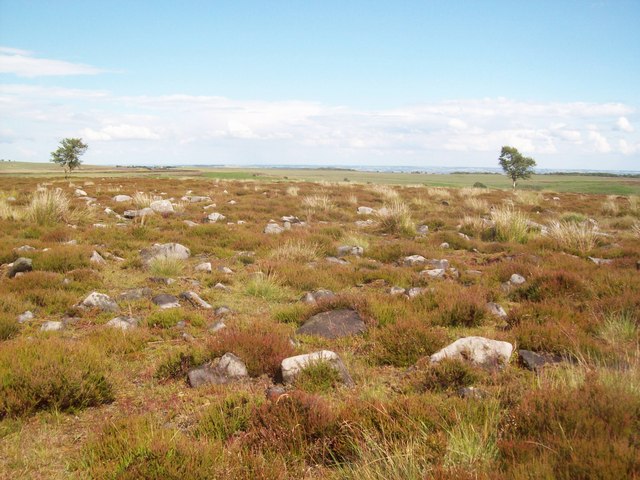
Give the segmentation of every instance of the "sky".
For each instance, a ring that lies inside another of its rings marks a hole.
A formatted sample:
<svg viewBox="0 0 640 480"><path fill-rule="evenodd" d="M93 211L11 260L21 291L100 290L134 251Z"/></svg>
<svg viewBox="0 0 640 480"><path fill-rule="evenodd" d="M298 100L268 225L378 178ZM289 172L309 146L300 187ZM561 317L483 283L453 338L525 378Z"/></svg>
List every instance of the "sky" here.
<svg viewBox="0 0 640 480"><path fill-rule="evenodd" d="M547 169L640 170L640 0L469 1L439 0L208 1L0 0L0 158L22 161L47 161L63 137L81 137L89 146L83 162L107 165L376 165L397 166L495 167L502 145L512 145Z"/></svg>

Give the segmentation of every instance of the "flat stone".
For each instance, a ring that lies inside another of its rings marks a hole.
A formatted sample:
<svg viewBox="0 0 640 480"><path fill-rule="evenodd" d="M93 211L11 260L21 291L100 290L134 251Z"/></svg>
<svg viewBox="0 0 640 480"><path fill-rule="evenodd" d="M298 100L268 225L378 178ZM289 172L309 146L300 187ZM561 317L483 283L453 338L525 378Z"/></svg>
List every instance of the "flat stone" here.
<svg viewBox="0 0 640 480"><path fill-rule="evenodd" d="M513 345L507 342L494 340L475 336L472 336L459 339L432 355L429 360L433 363L437 363L445 359L457 359L467 361L480 366L491 368L497 368L507 364L511 356L513 349Z"/></svg>
<svg viewBox="0 0 640 480"><path fill-rule="evenodd" d="M283 382L286 384L294 382L298 375L308 367L324 361L339 373L344 384L352 388L355 384L340 357L334 352L326 350L316 352L287 358L281 362L281 371Z"/></svg>
<svg viewBox="0 0 640 480"><path fill-rule="evenodd" d="M281 227L276 223L268 223L264 230L265 235L266 234L280 234L284 232L286 230L282 227Z"/></svg>
<svg viewBox="0 0 640 480"><path fill-rule="evenodd" d="M231 353L227 353L214 365L209 364L190 370L187 375L190 386L195 388L203 385L212 384L224 384L243 379L248 377L248 372L245 364L238 357Z"/></svg>
<svg viewBox="0 0 640 480"><path fill-rule="evenodd" d="M512 274L510 278L509 283L513 285L520 285L525 283L526 279L522 276L518 274L514 273L515 274Z"/></svg>
<svg viewBox="0 0 640 480"><path fill-rule="evenodd" d="M364 333L366 330L366 325L360 316L356 311L349 309L340 309L331 311L319 313L308 319L295 333L300 334L318 336L330 339L334 339L342 337Z"/></svg>
<svg viewBox="0 0 640 480"><path fill-rule="evenodd" d="M28 272L33 270L32 259L28 258L20 257L13 262L9 267L8 274L9 278L12 278L16 276L16 274L21 273Z"/></svg>
<svg viewBox="0 0 640 480"><path fill-rule="evenodd" d="M59 331L64 329L64 325L63 322L57 321L47 321L42 324L42 325L40 329L42 331Z"/></svg>
<svg viewBox="0 0 640 480"><path fill-rule="evenodd" d="M437 269L430 269L424 270L420 272L420 275L424 275L434 279L439 278L444 278L445 272L445 270L440 268L435 268Z"/></svg>
<svg viewBox="0 0 640 480"><path fill-rule="evenodd" d="M376 212L375 211L373 208L364 206L361 206L357 208L357 214L362 215L370 215Z"/></svg>
<svg viewBox="0 0 640 480"><path fill-rule="evenodd" d="M25 311L24 313L20 314L17 318L18 323L24 323L29 321L33 319L34 318L34 314L30 311Z"/></svg>
<svg viewBox="0 0 640 480"><path fill-rule="evenodd" d="M157 213L164 214L174 213L174 209L172 203L168 200L158 200L151 202L150 207L153 211Z"/></svg>
<svg viewBox="0 0 640 480"><path fill-rule="evenodd" d="M227 218L222 214L217 212L215 212L210 214L206 217L206 222L211 223L215 223L223 220Z"/></svg>
<svg viewBox="0 0 640 480"><path fill-rule="evenodd" d="M155 244L151 247L142 250L140 255L144 263L148 264L153 260L157 258L165 258L186 259L190 257L190 250L186 247L178 243L167 243L165 244Z"/></svg>
<svg viewBox="0 0 640 480"><path fill-rule="evenodd" d="M210 304L205 301L195 292L191 291L180 293L180 297L188 301L193 305L200 308L207 309L211 309L213 308Z"/></svg>
<svg viewBox="0 0 640 480"><path fill-rule="evenodd" d="M128 316L121 316L112 319L106 323L106 327L107 326L111 328L119 329L123 331L135 328L138 326L138 321L136 318Z"/></svg>
<svg viewBox="0 0 640 480"><path fill-rule="evenodd" d="M199 264L195 267L195 271L210 273L212 272L212 266L211 262L204 262Z"/></svg>
<svg viewBox="0 0 640 480"><path fill-rule="evenodd" d="M229 307L225 306L219 306L221 307L217 307L214 311L214 315L217 316L224 316L232 313L232 311Z"/></svg>
<svg viewBox="0 0 640 480"><path fill-rule="evenodd" d="M156 305L163 309L177 308L181 306L180 305L178 298L172 295L166 294L161 294L152 298L152 302Z"/></svg>
<svg viewBox="0 0 640 480"><path fill-rule="evenodd" d="M412 255L404 258L403 261L404 265L409 266L422 265L425 263L426 259L421 255Z"/></svg>
<svg viewBox="0 0 640 480"><path fill-rule="evenodd" d="M191 228L196 227L199 225L199 224L190 220L184 220L183 223L187 226Z"/></svg>
<svg viewBox="0 0 640 480"><path fill-rule="evenodd" d="M518 352L518 357L521 364L528 369L536 372L546 365L551 364L559 363L564 360L561 356L543 352L537 352L521 349Z"/></svg>
<svg viewBox="0 0 640 480"><path fill-rule="evenodd" d="M606 265L614 263L612 259L606 259L594 257L588 257L594 264L599 265Z"/></svg>
<svg viewBox="0 0 640 480"><path fill-rule="evenodd" d="M325 260L330 263L341 265L349 265L349 262L343 259L335 257L329 256L331 257L326 257Z"/></svg>
<svg viewBox="0 0 640 480"><path fill-rule="evenodd" d="M150 298L152 295L152 290L146 286L141 288L136 288L127 290L118 295L117 299L120 301L133 301L140 300L144 298Z"/></svg>
<svg viewBox="0 0 640 480"><path fill-rule="evenodd" d="M359 246L353 246L346 245L338 247L337 252L338 257L349 255L357 256L361 256L364 252L363 248Z"/></svg>
<svg viewBox="0 0 640 480"><path fill-rule="evenodd" d="M113 197L113 201L117 203L125 202L129 202L132 201L132 197L128 195L126 195L120 194Z"/></svg>
<svg viewBox="0 0 640 480"><path fill-rule="evenodd" d="M92 308L96 308L103 311L108 311L117 312L119 308L116 302L111 299L108 295L102 293L96 292L91 292L77 307L90 309Z"/></svg>

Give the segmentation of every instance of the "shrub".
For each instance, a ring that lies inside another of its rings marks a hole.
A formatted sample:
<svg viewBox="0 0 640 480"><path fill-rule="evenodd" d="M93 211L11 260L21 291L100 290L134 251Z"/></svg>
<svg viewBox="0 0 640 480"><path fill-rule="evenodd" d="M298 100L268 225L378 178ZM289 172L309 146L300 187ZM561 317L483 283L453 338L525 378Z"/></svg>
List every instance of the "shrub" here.
<svg viewBox="0 0 640 480"><path fill-rule="evenodd" d="M388 325L372 334L373 344L372 357L376 363L383 365L390 365L398 367L407 367L413 365L420 358L431 355L444 346L446 339L446 335L442 330L431 328L424 322L411 319L403 319Z"/></svg>
<svg viewBox="0 0 640 480"><path fill-rule="evenodd" d="M379 222L379 228L381 232L410 236L415 235L415 225L412 219L408 205L401 200L393 200L377 211L376 216Z"/></svg>
<svg viewBox="0 0 640 480"><path fill-rule="evenodd" d="M60 246L43 252L39 252L33 255L33 268L36 270L64 273L69 271L88 267L91 265L90 261L92 249L87 247L73 246Z"/></svg>
<svg viewBox="0 0 640 480"><path fill-rule="evenodd" d="M444 391L455 391L461 388L470 386L478 382L483 376L483 372L479 369L462 360L454 359L446 359L434 364L428 364L418 369L410 378L410 384L413 389L420 392L427 391L443 392Z"/></svg>
<svg viewBox="0 0 640 480"><path fill-rule="evenodd" d="M250 424L252 410L264 402L262 398L254 397L244 393L232 393L221 399L218 399L201 414L200 414L197 427L195 431L196 436L219 440L226 441L238 433L246 431Z"/></svg>
<svg viewBox="0 0 640 480"><path fill-rule="evenodd" d="M0 418L7 416L27 416L38 410L47 409L63 411L72 411L113 401L113 390L105 375L103 361L96 351L85 346L52 338L41 340L32 340L16 341L4 345L0 352Z"/></svg>
<svg viewBox="0 0 640 480"><path fill-rule="evenodd" d="M71 209L70 200L62 190L58 189L54 190L42 190L36 191L32 197L30 204L26 208L26 218L31 221L39 225L52 225L60 222L71 223L85 218L88 214L87 210Z"/></svg>
<svg viewBox="0 0 640 480"><path fill-rule="evenodd" d="M0 341L7 340L14 337L19 333L20 327L16 319L11 317L8 315L0 313Z"/></svg>
<svg viewBox="0 0 640 480"><path fill-rule="evenodd" d="M525 214L510 207L495 208L491 213L491 217L495 225L495 232L496 240L509 242L524 243L528 240L528 220Z"/></svg>
<svg viewBox="0 0 640 480"><path fill-rule="evenodd" d="M487 187L484 183L480 182L476 182L473 184L473 188L475 188L486 189Z"/></svg>
<svg viewBox="0 0 640 480"><path fill-rule="evenodd" d="M257 324L249 330L244 330L234 326L228 327L219 332L209 341L208 345L211 357L220 357L230 351L244 361L251 376L266 374L274 378L279 374L280 366L282 360L293 355L294 351L287 336L267 325Z"/></svg>
<svg viewBox="0 0 640 480"><path fill-rule="evenodd" d="M198 349L181 349L176 351L174 350L168 353L164 360L159 364L155 372L154 377L160 381L165 381L173 379L184 378L190 369L204 364L210 357L205 350Z"/></svg>
<svg viewBox="0 0 640 480"><path fill-rule="evenodd" d="M487 315L486 306L486 293L481 289L477 287L465 287L461 289L449 290L442 290L437 293L436 300L439 306L439 323L444 326L461 327L476 327L483 324Z"/></svg>
<svg viewBox="0 0 640 480"><path fill-rule="evenodd" d="M174 257L155 257L149 264L149 268L152 275L160 277L173 277L181 275L185 267L185 263L184 260Z"/></svg>
<svg viewBox="0 0 640 480"><path fill-rule="evenodd" d="M261 273L255 275L246 283L244 291L246 295L259 298L266 301L278 301L284 299L286 294L283 288L278 284L276 276L272 274L268 275Z"/></svg>
<svg viewBox="0 0 640 480"><path fill-rule="evenodd" d="M596 247L598 243L598 235L596 227L591 223L587 221L578 223L569 220L565 221L553 221L548 225L547 236L553 240L559 248L566 249L573 252L577 252L584 255L588 253Z"/></svg>
<svg viewBox="0 0 640 480"><path fill-rule="evenodd" d="M602 205L601 210L604 215L612 216L616 216L619 212L619 207L617 203L617 197L614 195L609 195Z"/></svg>
<svg viewBox="0 0 640 480"><path fill-rule="evenodd" d="M205 322L202 316L197 313L185 311L179 308L170 308L172 309L159 310L152 312L146 319L147 326L165 329L175 327L179 322L183 321L197 327L203 326Z"/></svg>
<svg viewBox="0 0 640 480"><path fill-rule="evenodd" d="M329 392L341 383L341 375L332 365L327 362L321 361L307 366L297 375L295 382L295 387L306 392L316 394Z"/></svg>

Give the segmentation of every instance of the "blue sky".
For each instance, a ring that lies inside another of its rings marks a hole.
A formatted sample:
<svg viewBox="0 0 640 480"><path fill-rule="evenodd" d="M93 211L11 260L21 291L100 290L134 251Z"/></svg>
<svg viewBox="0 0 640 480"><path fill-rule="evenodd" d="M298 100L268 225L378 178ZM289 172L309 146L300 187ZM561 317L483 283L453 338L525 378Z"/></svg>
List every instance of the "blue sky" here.
<svg viewBox="0 0 640 480"><path fill-rule="evenodd" d="M640 3L636 1L322 1L314 2L182 1L0 1L0 158L45 162L61 137L80 136L90 145L85 162L107 164L299 164L495 166L501 145L513 145L548 168L640 169Z"/></svg>

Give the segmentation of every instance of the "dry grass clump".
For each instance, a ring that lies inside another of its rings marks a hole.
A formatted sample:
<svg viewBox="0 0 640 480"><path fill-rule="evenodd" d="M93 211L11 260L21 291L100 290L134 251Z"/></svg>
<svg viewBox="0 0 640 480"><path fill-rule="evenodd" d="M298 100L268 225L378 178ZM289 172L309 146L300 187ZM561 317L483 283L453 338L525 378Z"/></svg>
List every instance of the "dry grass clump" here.
<svg viewBox="0 0 640 480"><path fill-rule="evenodd" d="M483 213L489 211L489 205L487 201L483 199L473 197L465 198L463 203L465 208L470 210L474 212Z"/></svg>
<svg viewBox="0 0 640 480"><path fill-rule="evenodd" d="M292 197L297 197L299 192L300 188L296 186L288 186L286 190L286 194Z"/></svg>
<svg viewBox="0 0 640 480"><path fill-rule="evenodd" d="M150 207L151 203L157 199L152 193L137 192L132 195L133 203L139 208L145 208Z"/></svg>
<svg viewBox="0 0 640 480"><path fill-rule="evenodd" d="M478 216L465 215L461 220L460 225L460 231L468 235L477 236L481 235L484 231L488 229L487 222L482 217Z"/></svg>
<svg viewBox="0 0 640 480"><path fill-rule="evenodd" d="M158 277L173 277L181 275L185 268L185 264L184 260L176 257L155 257L149 264L149 270L152 275Z"/></svg>
<svg viewBox="0 0 640 480"><path fill-rule="evenodd" d="M389 323L372 334L373 347L372 357L375 362L381 365L391 365L397 367L409 367L421 358L432 354L444 346L446 342L446 335L442 329L433 328L426 322L411 318L402 318L395 322Z"/></svg>
<svg viewBox="0 0 640 480"><path fill-rule="evenodd" d="M526 243L529 237L528 232L528 218L524 213L508 206L494 209L491 213L491 218L495 225L495 237L499 241L522 243Z"/></svg>
<svg viewBox="0 0 640 480"><path fill-rule="evenodd" d="M427 190L427 195L432 198L438 200L442 201L444 200L448 200L452 198L451 192L447 189L442 187L428 187Z"/></svg>
<svg viewBox="0 0 640 480"><path fill-rule="evenodd" d="M619 211L619 207L617 201L617 195L609 195L606 200L602 203L601 208L601 212L605 215L610 216L614 216L618 215Z"/></svg>
<svg viewBox="0 0 640 480"><path fill-rule="evenodd" d="M578 223L570 221L552 221L548 227L547 236L553 240L560 248L578 252L584 255L594 249L598 243L598 233L596 227L591 223L587 221Z"/></svg>
<svg viewBox="0 0 640 480"><path fill-rule="evenodd" d="M314 211L318 211L329 212L335 208L334 204L329 196L325 194L317 194L313 195L308 195L302 198L302 205L309 210Z"/></svg>
<svg viewBox="0 0 640 480"><path fill-rule="evenodd" d="M401 200L393 200L377 211L376 216L379 222L380 231L384 233L390 233L409 236L415 235L415 224L412 219L410 210L408 205Z"/></svg>
<svg viewBox="0 0 640 480"><path fill-rule="evenodd" d="M26 208L25 216L28 220L40 225L51 225L60 222L71 223L78 217L79 211L73 212L71 209L71 201L61 189L52 190L46 189L35 191L29 204Z"/></svg>
<svg viewBox="0 0 640 480"><path fill-rule="evenodd" d="M282 300L286 297L286 291L281 285L278 278L275 274L264 274L263 272L259 272L254 275L246 282L244 290L245 295L258 298L270 302L276 302Z"/></svg>
<svg viewBox="0 0 640 480"><path fill-rule="evenodd" d="M375 185L371 187L371 191L381 196L384 200L388 201L392 201L399 200L400 196L398 192L392 187L387 185Z"/></svg>
<svg viewBox="0 0 640 480"><path fill-rule="evenodd" d="M112 388L105 375L104 362L95 350L80 344L50 338L38 340L18 340L5 344L0 351L0 418L29 415L38 410L47 409L61 411L72 411L113 401L114 398Z"/></svg>
<svg viewBox="0 0 640 480"><path fill-rule="evenodd" d="M288 261L304 263L315 261L320 257L320 246L316 243L312 243L301 240L288 240L287 242L279 246L271 252L271 258L280 261Z"/></svg>
<svg viewBox="0 0 640 480"><path fill-rule="evenodd" d="M640 213L640 196L636 195L629 195L627 198L629 205L629 210L634 213Z"/></svg>
<svg viewBox="0 0 640 480"><path fill-rule="evenodd" d="M640 238L640 221L635 221L631 228L632 233L637 237Z"/></svg>
<svg viewBox="0 0 640 480"><path fill-rule="evenodd" d="M486 189L473 187L465 187L459 189L458 192L459 197L464 198L469 198L476 197L486 192Z"/></svg>
<svg viewBox="0 0 640 480"><path fill-rule="evenodd" d="M344 234L341 238L340 242L344 245L357 246L362 247L365 252L370 248L370 242L368 237L364 235L360 234L356 232L350 232Z"/></svg>
<svg viewBox="0 0 640 480"><path fill-rule="evenodd" d="M532 191L524 190L518 190L513 193L515 198L516 202L526 205L535 206L541 205L544 199L543 195L541 193Z"/></svg>
<svg viewBox="0 0 640 480"><path fill-rule="evenodd" d="M13 207L11 203L6 200L6 198L0 197L0 219L9 220L16 220L21 219L24 215L23 210Z"/></svg>

